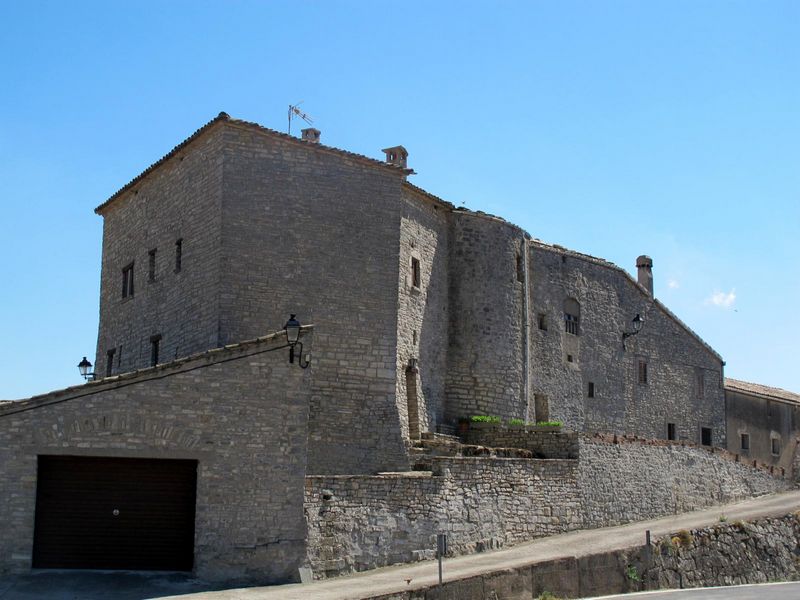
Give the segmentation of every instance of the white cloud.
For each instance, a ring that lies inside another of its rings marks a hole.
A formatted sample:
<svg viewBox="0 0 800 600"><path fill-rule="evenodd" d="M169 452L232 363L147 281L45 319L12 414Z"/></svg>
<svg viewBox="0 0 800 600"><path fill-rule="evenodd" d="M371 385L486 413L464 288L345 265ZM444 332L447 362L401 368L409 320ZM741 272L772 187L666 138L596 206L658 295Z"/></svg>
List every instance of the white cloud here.
<svg viewBox="0 0 800 600"><path fill-rule="evenodd" d="M677 289L680 287L680 283L675 279L669 279L667 284L669 289Z"/></svg>
<svg viewBox="0 0 800 600"><path fill-rule="evenodd" d="M732 307L736 299L736 294L735 289L731 289L731 291L726 293L719 291L715 291L710 297L705 300L705 304L727 309Z"/></svg>

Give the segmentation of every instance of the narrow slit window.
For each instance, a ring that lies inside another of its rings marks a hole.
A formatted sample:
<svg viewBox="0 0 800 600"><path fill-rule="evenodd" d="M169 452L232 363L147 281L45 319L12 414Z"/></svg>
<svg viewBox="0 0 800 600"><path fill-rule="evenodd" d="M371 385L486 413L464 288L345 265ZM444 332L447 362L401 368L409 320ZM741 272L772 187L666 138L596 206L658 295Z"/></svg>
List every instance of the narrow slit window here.
<svg viewBox="0 0 800 600"><path fill-rule="evenodd" d="M421 273L420 260L415 257L411 257L411 266L412 286L419 289L421 286Z"/></svg>
<svg viewBox="0 0 800 600"><path fill-rule="evenodd" d="M134 294L134 263L131 263L122 269L122 298L132 297Z"/></svg>
<svg viewBox="0 0 800 600"><path fill-rule="evenodd" d="M161 335L155 335L150 337L151 349L151 358L150 362L151 366L156 366L159 362L159 355L160 347Z"/></svg>
<svg viewBox="0 0 800 600"><path fill-rule="evenodd" d="M771 440L771 454L775 456L779 456L781 452L781 446L780 439L774 436Z"/></svg>
<svg viewBox="0 0 800 600"><path fill-rule="evenodd" d="M524 282L524 265L523 256L517 253L516 258L516 273L518 282Z"/></svg>
<svg viewBox="0 0 800 600"><path fill-rule="evenodd" d="M156 277L156 249L151 249L148 254L148 280L152 282Z"/></svg>
<svg viewBox="0 0 800 600"><path fill-rule="evenodd" d="M111 349L107 351L106 366L106 376L111 376L113 371L113 365L114 361L115 349Z"/></svg>
<svg viewBox="0 0 800 600"><path fill-rule="evenodd" d="M548 327L547 328L547 323L546 314L544 313L540 313L537 315L537 319L538 329L543 331L547 331Z"/></svg>
<svg viewBox="0 0 800 600"><path fill-rule="evenodd" d="M587 396L590 398L594 398L595 396L595 386L594 382L588 382Z"/></svg>
<svg viewBox="0 0 800 600"><path fill-rule="evenodd" d="M182 267L182 245L183 239L178 239L175 243L175 272L177 273L181 271Z"/></svg>
<svg viewBox="0 0 800 600"><path fill-rule="evenodd" d="M675 423L668 423L667 426L667 439L670 440L677 440L676 430L676 426Z"/></svg>
<svg viewBox="0 0 800 600"><path fill-rule="evenodd" d="M696 394L698 399L703 399L705 392L704 377L704 373L702 369L697 369L696 374Z"/></svg>

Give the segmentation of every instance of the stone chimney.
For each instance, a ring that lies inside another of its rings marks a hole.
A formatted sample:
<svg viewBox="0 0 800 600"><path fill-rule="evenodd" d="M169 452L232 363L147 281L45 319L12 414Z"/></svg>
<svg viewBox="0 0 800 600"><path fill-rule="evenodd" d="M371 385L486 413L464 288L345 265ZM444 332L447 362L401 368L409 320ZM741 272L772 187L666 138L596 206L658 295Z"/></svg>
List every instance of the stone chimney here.
<svg viewBox="0 0 800 600"><path fill-rule="evenodd" d="M314 143L319 143L321 134L320 130L313 128L307 128L301 130L302 140Z"/></svg>
<svg viewBox="0 0 800 600"><path fill-rule="evenodd" d="M385 163L392 164L407 168L407 163L408 151L402 146L396 146L394 147L386 148L381 151L386 154Z"/></svg>
<svg viewBox="0 0 800 600"><path fill-rule="evenodd" d="M636 261L636 265L638 273L637 276L638 283L644 287L652 297L654 292L653 285L652 267L653 263L651 258L645 255L640 255Z"/></svg>

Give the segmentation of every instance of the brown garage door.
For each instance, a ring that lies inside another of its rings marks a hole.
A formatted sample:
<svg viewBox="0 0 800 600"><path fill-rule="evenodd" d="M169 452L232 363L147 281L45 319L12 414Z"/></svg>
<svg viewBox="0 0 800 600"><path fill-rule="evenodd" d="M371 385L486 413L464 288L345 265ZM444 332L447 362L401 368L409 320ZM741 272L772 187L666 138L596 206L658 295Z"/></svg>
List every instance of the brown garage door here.
<svg viewBox="0 0 800 600"><path fill-rule="evenodd" d="M197 462L193 460L138 459L62 456L39 456L33 562L35 568L134 569L149 570L191 570L193 563L194 524Z"/></svg>

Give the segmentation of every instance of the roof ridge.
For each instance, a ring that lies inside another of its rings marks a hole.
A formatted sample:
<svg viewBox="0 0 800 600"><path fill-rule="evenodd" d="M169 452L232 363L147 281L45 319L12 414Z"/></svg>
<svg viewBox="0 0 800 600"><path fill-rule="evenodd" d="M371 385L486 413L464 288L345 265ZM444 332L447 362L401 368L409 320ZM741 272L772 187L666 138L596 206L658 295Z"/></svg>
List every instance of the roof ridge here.
<svg viewBox="0 0 800 600"><path fill-rule="evenodd" d="M176 154L218 123L223 122L249 127L287 141L366 162L372 166L379 166L395 172L400 172L406 175L414 174L414 170L402 166L382 161L365 155L352 152L317 142L311 142L264 126L256 122L232 118L228 113L221 111L218 115L196 130L159 159L147 167L103 202L95 208L95 213L99 214L124 192L130 189L152 172L165 163Z"/></svg>

